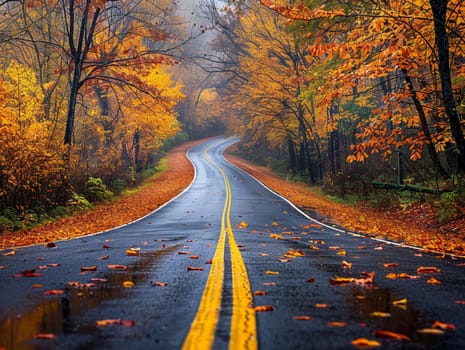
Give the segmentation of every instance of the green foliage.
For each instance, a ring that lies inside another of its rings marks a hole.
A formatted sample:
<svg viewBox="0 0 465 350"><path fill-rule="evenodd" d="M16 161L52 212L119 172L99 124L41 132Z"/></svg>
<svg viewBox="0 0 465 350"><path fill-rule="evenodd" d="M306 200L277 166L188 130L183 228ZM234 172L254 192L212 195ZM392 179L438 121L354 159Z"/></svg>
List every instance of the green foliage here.
<svg viewBox="0 0 465 350"><path fill-rule="evenodd" d="M112 191L113 192L117 195L120 195L128 186L127 182L125 180L121 179L117 179L112 182L110 187Z"/></svg>
<svg viewBox="0 0 465 350"><path fill-rule="evenodd" d="M442 222L448 221L456 216L458 212L458 205L459 205L458 201L460 197L458 191L453 191L451 192L447 192L442 194L438 203L439 209L438 207L437 216L439 221Z"/></svg>
<svg viewBox="0 0 465 350"><path fill-rule="evenodd" d="M107 189L107 185L103 183L102 179L100 178L89 177L86 183L86 195L90 202L103 202L110 201L113 196L113 192Z"/></svg>
<svg viewBox="0 0 465 350"><path fill-rule="evenodd" d="M88 209L93 206L92 205L87 199L84 195L80 195L73 192L72 197L68 202L68 204L67 202L68 208L62 207L56 207L54 210L58 215L55 216L64 216L69 209L70 207L71 211L78 210L83 210Z"/></svg>
<svg viewBox="0 0 465 350"><path fill-rule="evenodd" d="M0 219L0 232L7 231L9 231L21 229L25 227L25 225L17 211L13 208L6 208L1 212Z"/></svg>

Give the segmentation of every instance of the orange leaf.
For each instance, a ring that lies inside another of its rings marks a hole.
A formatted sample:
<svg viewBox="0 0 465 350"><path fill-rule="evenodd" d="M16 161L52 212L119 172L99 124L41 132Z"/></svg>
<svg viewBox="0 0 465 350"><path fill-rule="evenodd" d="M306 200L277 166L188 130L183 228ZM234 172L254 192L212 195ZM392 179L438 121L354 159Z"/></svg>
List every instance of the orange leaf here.
<svg viewBox="0 0 465 350"><path fill-rule="evenodd" d="M49 290L44 292L44 295L60 295L64 294L64 290Z"/></svg>
<svg viewBox="0 0 465 350"><path fill-rule="evenodd" d="M437 279L433 277L432 277L428 279L427 282L429 284L434 284L438 285L442 283Z"/></svg>
<svg viewBox="0 0 465 350"><path fill-rule="evenodd" d="M199 256L193 255L188 258L192 259L199 259Z"/></svg>
<svg viewBox="0 0 465 350"><path fill-rule="evenodd" d="M126 255L129 256L139 256L140 252L140 248L130 248L132 249L127 249L126 251Z"/></svg>
<svg viewBox="0 0 465 350"><path fill-rule="evenodd" d="M380 345L382 344L375 340L371 340L364 338L359 338L357 339L352 341L352 345L353 345L361 349L368 349L378 347L382 346Z"/></svg>
<svg viewBox="0 0 465 350"><path fill-rule="evenodd" d="M293 319L296 320L304 321L311 320L312 318L311 316L305 315L299 315L297 316L293 316Z"/></svg>
<svg viewBox="0 0 465 350"><path fill-rule="evenodd" d="M377 330L373 332L373 335L377 337L384 338L392 339L402 341L409 341L410 339L409 337L403 334L385 330Z"/></svg>
<svg viewBox="0 0 465 350"><path fill-rule="evenodd" d="M127 268L125 265L113 264L111 264L106 266L110 269L116 269L123 270Z"/></svg>
<svg viewBox="0 0 465 350"><path fill-rule="evenodd" d="M383 263L383 267L388 268L393 268L398 267L398 264L396 263Z"/></svg>
<svg viewBox="0 0 465 350"><path fill-rule="evenodd" d="M331 327L343 327L347 326L347 323L345 322L331 321L333 322L328 322L328 324L327 325Z"/></svg>
<svg viewBox="0 0 465 350"><path fill-rule="evenodd" d="M444 330L450 330L455 331L456 328L454 324L449 324L439 321L435 321L432 327L433 328L438 328Z"/></svg>
<svg viewBox="0 0 465 350"><path fill-rule="evenodd" d="M93 265L95 266L84 266L80 268L81 272L94 271L98 270L97 269L97 266Z"/></svg>
<svg viewBox="0 0 465 350"><path fill-rule="evenodd" d="M257 290L255 292L254 290L254 295L257 296L262 296L266 295L266 292L265 291Z"/></svg>
<svg viewBox="0 0 465 350"><path fill-rule="evenodd" d="M267 312L274 311L274 307L269 305L264 305L260 306L255 306L254 308L255 312Z"/></svg>
<svg viewBox="0 0 465 350"><path fill-rule="evenodd" d="M106 319L102 320L97 320L96 322L96 326L101 327L112 325L120 324L120 319Z"/></svg>
<svg viewBox="0 0 465 350"><path fill-rule="evenodd" d="M417 270L416 270L418 274L427 273L438 273L441 271L436 267L426 267L422 266L418 267Z"/></svg>
<svg viewBox="0 0 465 350"><path fill-rule="evenodd" d="M159 286L164 287L168 285L167 283L163 282L157 282L159 281L153 283L154 286Z"/></svg>

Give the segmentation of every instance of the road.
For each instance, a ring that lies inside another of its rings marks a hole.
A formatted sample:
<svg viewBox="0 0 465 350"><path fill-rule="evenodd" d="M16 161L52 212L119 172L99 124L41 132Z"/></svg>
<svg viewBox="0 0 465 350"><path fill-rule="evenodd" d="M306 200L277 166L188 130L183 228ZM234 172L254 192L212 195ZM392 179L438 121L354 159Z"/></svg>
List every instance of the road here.
<svg viewBox="0 0 465 350"><path fill-rule="evenodd" d="M74 240L57 242L55 247L37 246L17 249L13 256L4 251L0 257L0 346L6 349L256 349L356 349L352 341L362 338L378 342L381 349L465 349L465 261L441 257L351 234L315 221L247 175L224 160L222 153L235 139L214 139L193 148L188 154L196 169L196 177L190 187L175 199L151 214L131 224L103 233Z"/></svg>

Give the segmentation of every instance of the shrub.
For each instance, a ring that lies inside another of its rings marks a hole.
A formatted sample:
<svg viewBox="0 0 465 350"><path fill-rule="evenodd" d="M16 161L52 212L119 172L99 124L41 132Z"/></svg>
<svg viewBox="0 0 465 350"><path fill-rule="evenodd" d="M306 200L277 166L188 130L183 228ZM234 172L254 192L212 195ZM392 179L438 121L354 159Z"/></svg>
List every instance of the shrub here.
<svg viewBox="0 0 465 350"><path fill-rule="evenodd" d="M113 196L113 192L107 189L107 185L103 183L102 179L100 178L89 177L86 183L86 194L88 199L92 202L101 202L110 201Z"/></svg>

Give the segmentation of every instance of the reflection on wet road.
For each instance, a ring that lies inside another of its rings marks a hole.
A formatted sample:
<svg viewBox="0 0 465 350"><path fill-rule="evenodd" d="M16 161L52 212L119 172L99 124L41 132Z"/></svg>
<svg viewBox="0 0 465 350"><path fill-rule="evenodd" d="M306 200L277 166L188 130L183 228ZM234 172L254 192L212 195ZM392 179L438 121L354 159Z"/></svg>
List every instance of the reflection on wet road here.
<svg viewBox="0 0 465 350"><path fill-rule="evenodd" d="M56 248L40 246L18 249L13 256L0 256L0 349L180 349L188 340L192 344L207 344L215 349L233 348L237 341L264 349L355 349L354 341L386 349L465 349L465 266L462 260L441 257L332 229L310 220L292 206L225 161L220 154L233 140L217 139L196 147L189 154L196 167L196 179L188 190L175 200L151 215L127 226L112 231L78 240L58 242ZM201 338L204 333L195 331L195 318L210 319L215 316L208 342ZM209 301L208 288L219 291L214 303ZM237 336L232 329L239 329L247 322L247 326ZM254 322L256 332L248 332ZM252 310L255 318L247 317Z"/></svg>

